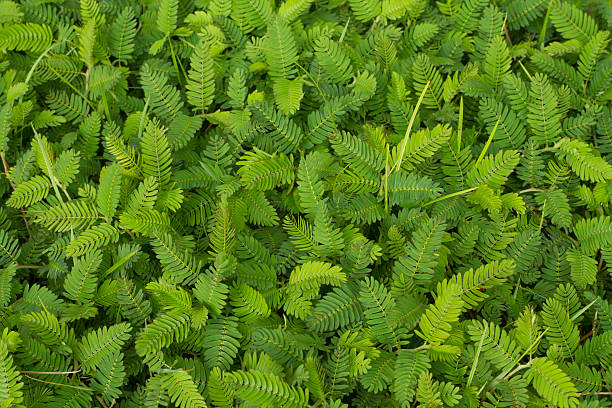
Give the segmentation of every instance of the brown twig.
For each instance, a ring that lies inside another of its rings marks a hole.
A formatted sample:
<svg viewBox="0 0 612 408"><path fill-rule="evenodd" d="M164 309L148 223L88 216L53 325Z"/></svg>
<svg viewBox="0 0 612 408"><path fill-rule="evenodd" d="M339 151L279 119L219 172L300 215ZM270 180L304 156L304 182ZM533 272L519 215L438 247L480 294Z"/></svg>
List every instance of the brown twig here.
<svg viewBox="0 0 612 408"><path fill-rule="evenodd" d="M5 174L13 190L16 188L12 180L10 179L9 174L10 168L5 158L4 153L5 152L0 152L0 157L2 161L4 169ZM20 209L22 213L22 215L28 234L30 238L32 237L29 225L24 208L21 205Z"/></svg>
<svg viewBox="0 0 612 408"><path fill-rule="evenodd" d="M598 316L598 312L596 310L594 317L592 328L592 330L580 338L580 342L584 341L584 340L593 335L595 330L596 330L597 320Z"/></svg>
<svg viewBox="0 0 612 408"><path fill-rule="evenodd" d="M23 374L35 374L54 375L60 375L73 374L81 372L81 369L77 370L71 371L19 371L19 372Z"/></svg>
<svg viewBox="0 0 612 408"><path fill-rule="evenodd" d="M513 46L509 33L508 29L506 24L504 24L503 29L504 27L504 32L507 40L511 47L512 46Z"/></svg>
<svg viewBox="0 0 612 408"><path fill-rule="evenodd" d="M30 375L24 374L25 377L31 379L31 380L40 382L57 386L72 388L74 389L91 390L91 389L87 387L75 386L69 384L65 384L48 381L29 376Z"/></svg>
<svg viewBox="0 0 612 408"><path fill-rule="evenodd" d="M581 393L580 396L585 396L596 395L594 396L601 395L612 395L612 392L594 392L592 393Z"/></svg>

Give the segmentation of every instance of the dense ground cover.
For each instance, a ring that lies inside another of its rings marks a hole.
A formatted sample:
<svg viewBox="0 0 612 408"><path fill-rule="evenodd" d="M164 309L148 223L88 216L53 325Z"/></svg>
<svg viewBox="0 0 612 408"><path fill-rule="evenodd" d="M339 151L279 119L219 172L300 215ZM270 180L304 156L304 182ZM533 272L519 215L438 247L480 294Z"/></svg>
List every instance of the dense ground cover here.
<svg viewBox="0 0 612 408"><path fill-rule="evenodd" d="M0 406L5 407L508 407L609 407L612 388L612 220L609 215L612 192L612 60L610 52L612 9L606 0L562 1L526 0L285 0L107 0L1 1L0 6L0 151L4 172L0 182Z"/></svg>

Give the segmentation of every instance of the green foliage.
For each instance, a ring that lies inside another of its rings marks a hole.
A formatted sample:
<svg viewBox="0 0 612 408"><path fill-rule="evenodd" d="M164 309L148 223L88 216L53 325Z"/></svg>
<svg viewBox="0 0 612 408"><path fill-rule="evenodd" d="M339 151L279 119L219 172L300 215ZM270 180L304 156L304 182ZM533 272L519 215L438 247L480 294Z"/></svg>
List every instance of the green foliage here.
<svg viewBox="0 0 612 408"><path fill-rule="evenodd" d="M545 357L539 357L534 360L527 376L528 379L533 381L534 388L549 402L560 407L573 407L578 406L578 393L569 376L558 367L554 362L549 360Z"/></svg>
<svg viewBox="0 0 612 408"><path fill-rule="evenodd" d="M270 21L263 45L268 66L269 74L272 78L285 79L293 79L297 73L297 67L294 65L298 58L296 46L293 34L286 20L279 16Z"/></svg>
<svg viewBox="0 0 612 408"><path fill-rule="evenodd" d="M592 148L586 143L580 140L564 138L558 142L559 147L558 154L560 158L564 159L576 174L582 179L596 182L609 179L612 173L612 166L602 158L593 154Z"/></svg>
<svg viewBox="0 0 612 408"><path fill-rule="evenodd" d="M24 23L22 24L8 24L0 29L0 50L4 52L8 50L23 51L40 52L46 49L52 43L53 35L51 28L45 25L30 23Z"/></svg>
<svg viewBox="0 0 612 408"><path fill-rule="evenodd" d="M64 285L66 293L66 297L80 303L85 303L91 300L97 287L98 280L96 274L102 260L102 253L97 250L88 253L83 257L74 261L74 265L70 273L66 278Z"/></svg>
<svg viewBox="0 0 612 408"><path fill-rule="evenodd" d="M9 332L5 329L0 340L0 360L2 363L0 366L0 400L4 406L23 406L24 396L22 389L24 385L21 376L14 366L14 360L9 352L14 351L16 338L12 335L16 332Z"/></svg>
<svg viewBox="0 0 612 408"><path fill-rule="evenodd" d="M130 337L131 326L127 323L121 323L111 326L106 326L96 330L84 337L79 344L76 356L81 365L87 370L93 370L106 358L108 358L120 350L124 344Z"/></svg>
<svg viewBox="0 0 612 408"><path fill-rule="evenodd" d="M439 285L437 292L437 297L435 303L430 305L423 315L419 323L419 331L416 331L417 335L433 346L441 344L451 335L452 323L457 322L463 306L462 293L461 285L454 283Z"/></svg>
<svg viewBox="0 0 612 408"><path fill-rule="evenodd" d="M192 54L190 63L191 69L188 75L188 80L186 84L187 92L187 100L194 108L194 110L204 113L207 108L213 101L215 86L213 61L207 41L201 41L196 46Z"/></svg>
<svg viewBox="0 0 612 408"><path fill-rule="evenodd" d="M239 370L230 374L228 380L231 384L235 384L237 395L249 403L261 406L300 407L306 407L308 399L308 391L298 387L291 386L274 374L261 372L256 370L243 371Z"/></svg>
<svg viewBox="0 0 612 408"><path fill-rule="evenodd" d="M0 0L0 290L0 407L183 407L323 407L606 407L612 385L612 233L611 6L606 0L438 0L162 0L158 1L96 0L62 1Z"/></svg>

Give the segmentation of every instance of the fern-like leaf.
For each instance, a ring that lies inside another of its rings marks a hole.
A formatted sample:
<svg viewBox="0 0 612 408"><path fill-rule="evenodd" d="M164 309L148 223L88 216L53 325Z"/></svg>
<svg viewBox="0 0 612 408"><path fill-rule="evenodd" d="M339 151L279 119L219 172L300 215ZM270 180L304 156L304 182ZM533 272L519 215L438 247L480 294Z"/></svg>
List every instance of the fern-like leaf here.
<svg viewBox="0 0 612 408"><path fill-rule="evenodd" d="M66 256L80 256L88 252L117 241L119 237L119 233L117 229L109 224L103 223L91 227L84 231L66 246L65 250Z"/></svg>
<svg viewBox="0 0 612 408"><path fill-rule="evenodd" d="M236 386L236 394L246 401L252 404L262 406L276 406L284 408L294 407L296 408L308 406L308 391L296 386L290 386L284 380L273 374L269 374L254 370L245 371L239 370L227 374L227 380Z"/></svg>
<svg viewBox="0 0 612 408"><path fill-rule="evenodd" d="M194 110L199 111L203 114L213 101L215 88L213 59L211 55L208 43L202 40L195 48L190 59L190 68L186 85L188 102L194 107Z"/></svg>
<svg viewBox="0 0 612 408"><path fill-rule="evenodd" d="M117 164L113 164L102 169L100 175L100 185L96 199L98 208L101 214L105 216L109 221L113 218L118 204L121 185L121 179L120 166Z"/></svg>
<svg viewBox="0 0 612 408"><path fill-rule="evenodd" d="M106 358L118 352L124 344L130 337L131 325L124 322L109 327L105 326L90 333L80 340L76 353L76 357L85 370L92 371Z"/></svg>
<svg viewBox="0 0 612 408"><path fill-rule="evenodd" d="M171 85L167 84L168 78L163 72L152 69L148 64L144 64L140 71L140 75L141 83L147 99L149 99L154 111L163 118L168 121L176 116L183 106L179 91Z"/></svg>
<svg viewBox="0 0 612 408"><path fill-rule="evenodd" d="M463 307L462 290L458 284L451 283L438 286L436 301L423 314L419 323L419 331L416 332L418 336L422 338L433 346L442 344L450 335L452 324L457 321Z"/></svg>
<svg viewBox="0 0 612 408"><path fill-rule="evenodd" d="M20 51L41 52L47 48L52 42L53 36L52 30L49 26L45 25L30 23L22 24L8 24L0 29L0 51L5 51L9 50Z"/></svg>
<svg viewBox="0 0 612 408"><path fill-rule="evenodd" d="M567 374L562 371L555 363L545 357L541 357L533 360L531 367L527 375L527 379L533 382L534 388L548 401L555 406L562 408L573 408L578 406L578 393L574 385Z"/></svg>
<svg viewBox="0 0 612 408"><path fill-rule="evenodd" d="M580 140L564 138L557 143L559 149L557 153L560 158L565 160L576 174L583 180L598 182L607 180L612 178L612 166L604 159L594 154L590 145Z"/></svg>
<svg viewBox="0 0 612 408"><path fill-rule="evenodd" d="M21 381L21 376L14 365L13 357L9 353L9 340L5 331L2 335L2 339L0 339L0 401L6 406L23 406L23 393L21 389L24 385Z"/></svg>
<svg viewBox="0 0 612 408"><path fill-rule="evenodd" d="M92 300L98 283L97 270L102 262L102 254L99 250L94 250L83 257L75 260L74 265L64 284L65 293L68 298L81 303L86 303Z"/></svg>
<svg viewBox="0 0 612 408"><path fill-rule="evenodd" d="M51 186L50 180L46 176L38 175L18 185L9 198L6 203L6 205L16 208L23 207L28 207L33 204L44 199L47 195Z"/></svg>

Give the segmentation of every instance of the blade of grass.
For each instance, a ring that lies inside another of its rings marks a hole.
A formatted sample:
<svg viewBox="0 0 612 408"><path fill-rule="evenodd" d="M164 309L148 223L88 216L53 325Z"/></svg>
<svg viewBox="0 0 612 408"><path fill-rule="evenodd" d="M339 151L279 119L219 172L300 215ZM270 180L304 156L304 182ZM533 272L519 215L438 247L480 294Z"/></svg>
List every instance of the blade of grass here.
<svg viewBox="0 0 612 408"><path fill-rule="evenodd" d="M406 133L400 145L399 156L398 154L397 160L392 169L393 170L398 171L401 167L403 161L406 148L408 143L411 130L419 108L423 100L430 83L428 80L422 92L414 109L406 131Z"/></svg>
<svg viewBox="0 0 612 408"><path fill-rule="evenodd" d="M486 143L477 160L473 166L477 166L484 157L490 145L498 127L500 120L501 119L498 119Z"/></svg>
<svg viewBox="0 0 612 408"><path fill-rule="evenodd" d="M471 192L477 189L479 187L477 186L471 188L452 193L446 195L441 197L439 197L424 204L422 205L425 207L440 201L457 196L466 194Z"/></svg>
<svg viewBox="0 0 612 408"><path fill-rule="evenodd" d="M457 146L459 152L461 149L462 136L463 124L464 107L463 102L463 97L462 95L460 99L459 114L458 124L457 139Z"/></svg>
<svg viewBox="0 0 612 408"><path fill-rule="evenodd" d="M477 348L475 356L466 385L466 388L469 388L476 370L476 367L478 363L479 357L485 337L488 328L485 324L484 328L483 333L480 340L478 348Z"/></svg>
<svg viewBox="0 0 612 408"><path fill-rule="evenodd" d="M388 189L388 180L390 171L389 164L389 143L387 143L386 148L385 170L384 183L384 193L385 207L385 211L388 215L389 212Z"/></svg>

